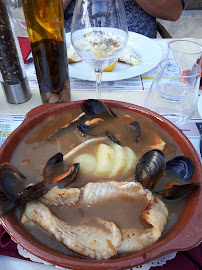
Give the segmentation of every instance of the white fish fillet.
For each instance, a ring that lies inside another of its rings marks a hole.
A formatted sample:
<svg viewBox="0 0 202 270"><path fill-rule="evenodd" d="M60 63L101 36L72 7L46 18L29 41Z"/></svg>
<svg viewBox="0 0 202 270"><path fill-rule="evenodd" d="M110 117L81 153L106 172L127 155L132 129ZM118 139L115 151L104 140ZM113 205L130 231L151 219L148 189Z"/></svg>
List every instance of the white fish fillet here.
<svg viewBox="0 0 202 270"><path fill-rule="evenodd" d="M80 192L81 191L77 188L61 189L56 186L49 191L41 198L41 202L46 205L73 205L79 201Z"/></svg>
<svg viewBox="0 0 202 270"><path fill-rule="evenodd" d="M141 250L146 247L157 241L160 237L166 226L168 221L168 210L164 203L159 199L156 196L148 206L142 213L143 219L154 227L151 228L144 231L137 230L132 228L130 229L126 229L122 230L122 242L120 247L119 248L118 252L120 253L124 252L137 251Z"/></svg>
<svg viewBox="0 0 202 270"><path fill-rule="evenodd" d="M124 196L135 198L146 196L149 201L152 197L152 193L148 190L143 188L141 184L137 182L125 182L109 181L107 182L96 182L94 183L90 182L86 184L83 190L83 195L81 199L80 200L82 199L84 203L88 204L92 204L98 202L98 201L112 198L116 198Z"/></svg>
<svg viewBox="0 0 202 270"><path fill-rule="evenodd" d="M132 65L139 65L141 60L139 56L137 54L132 48L128 47L126 47L123 51L119 58L118 57L118 61L119 61Z"/></svg>
<svg viewBox="0 0 202 270"><path fill-rule="evenodd" d="M77 226L73 226L60 219L53 215L51 211L47 207L40 203L30 202L32 203L27 203L25 211L22 217L21 222L24 224L30 220L40 226L44 230L51 235L55 236L56 239L61 242L65 245L70 249L78 253L98 260L103 259L107 259L117 254L117 250L121 243L121 234L120 230L115 223L106 221L102 219L97 219L98 226L83 225Z"/></svg>
<svg viewBox="0 0 202 270"><path fill-rule="evenodd" d="M123 182L111 181L107 182L101 182L89 183L80 189L76 188L74 190L80 190L80 196L78 192L79 199L73 204L82 204L89 205L95 204L99 201L114 198L121 198L125 197L136 198L147 198L147 203L142 211L142 216L145 221L151 225L151 228L144 230L138 230L134 228L124 229L119 231L118 227L112 222L102 221L105 225L111 227L110 231L113 235L105 234L105 229L104 231L86 226L76 226L72 227L51 214L45 207L48 218L45 218L46 214L40 211L32 210L38 207L37 203L33 208L32 204L28 205L22 219L22 222L28 218L36 223L49 233L55 235L55 237L66 245L71 249L79 253L93 258L100 259L108 258L118 253L134 251L138 251L150 245L159 239L167 224L168 218L168 210L163 202L152 194L148 189L144 189L140 183L134 182ZM44 197L48 196L50 205L52 200L55 206L59 193L64 193L64 189L57 188L48 192ZM47 229L46 224L42 224L39 217L34 217L34 211L43 216L44 221L48 220L52 220L50 224L50 228ZM71 238L68 241L63 239L62 235L66 235L65 237L71 237L71 234L67 233L68 230L76 232L77 238L73 238L73 245ZM65 204L65 200L63 201L59 200L59 204ZM96 241L94 246L91 247L92 241ZM110 241L109 247L107 246L106 241ZM80 236L81 232L87 235ZM104 250L102 256L100 250ZM73 194L74 187L71 192ZM39 207L43 210L43 206ZM83 245L86 249L82 249ZM79 246L78 249L74 246ZM69 207L75 207L70 205ZM114 237L117 237L116 241ZM90 250L93 248L94 251Z"/></svg>

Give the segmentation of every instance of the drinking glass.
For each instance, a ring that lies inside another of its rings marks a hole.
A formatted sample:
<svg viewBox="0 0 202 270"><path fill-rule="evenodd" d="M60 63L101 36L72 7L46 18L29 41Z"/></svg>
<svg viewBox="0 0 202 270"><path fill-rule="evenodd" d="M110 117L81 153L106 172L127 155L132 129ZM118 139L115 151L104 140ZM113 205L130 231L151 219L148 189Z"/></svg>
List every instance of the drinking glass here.
<svg viewBox="0 0 202 270"><path fill-rule="evenodd" d="M25 30L25 34L27 35L27 28L24 15L23 10L22 4L21 0L8 0L9 5L11 10L12 16L14 21L17 25Z"/></svg>
<svg viewBox="0 0 202 270"><path fill-rule="evenodd" d="M183 67L184 70L191 70L194 64L196 63L202 66L202 45L196 42L190 40L182 39L183 40L178 40L170 41L168 44L168 58L175 58L182 59L181 67L183 63L184 66Z"/></svg>
<svg viewBox="0 0 202 270"><path fill-rule="evenodd" d="M151 110L160 114L172 122L179 127L189 121L192 117L194 113L196 108L199 86L201 69L199 65L194 63L191 70L184 70L183 68L184 64L183 59L172 58L174 59L167 59L161 62L158 67L156 76L152 84L145 101L145 107Z"/></svg>
<svg viewBox="0 0 202 270"><path fill-rule="evenodd" d="M71 31L71 41L74 48L80 57L86 62L94 68L96 76L96 88L97 98L100 98L101 94L101 81L103 69L114 62L119 56L124 48L126 47L128 39L128 29L123 0L77 0L73 16Z"/></svg>

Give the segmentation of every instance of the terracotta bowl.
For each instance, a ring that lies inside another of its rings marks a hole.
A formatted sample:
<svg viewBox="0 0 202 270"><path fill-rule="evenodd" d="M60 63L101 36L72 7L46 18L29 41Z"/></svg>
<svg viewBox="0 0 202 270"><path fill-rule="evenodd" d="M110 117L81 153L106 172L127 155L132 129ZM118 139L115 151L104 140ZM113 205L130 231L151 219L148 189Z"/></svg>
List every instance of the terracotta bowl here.
<svg viewBox="0 0 202 270"><path fill-rule="evenodd" d="M55 265L73 269L82 269L86 270L95 269L103 269L128 269L148 262L163 255L176 251L190 249L199 243L202 239L202 189L200 188L189 197L183 212L177 223L170 231L149 247L139 252L128 255L122 257L99 261L81 258L71 257L60 253L40 243L24 230L20 223L12 212L1 220L4 227L14 240L31 253L42 259ZM48 104L42 105L34 109L27 114L24 121L9 137L0 150L0 163L9 161L15 149L23 137L31 131L37 125L45 120L49 115L58 114L80 108L81 101L77 101L65 104ZM132 112L151 120L163 129L176 142L183 154L191 159L194 163L195 169L191 182L202 182L201 164L197 154L192 145L182 132L171 123L162 117L144 108L134 105L117 101L108 101L106 103L112 108L121 108L128 112Z"/></svg>

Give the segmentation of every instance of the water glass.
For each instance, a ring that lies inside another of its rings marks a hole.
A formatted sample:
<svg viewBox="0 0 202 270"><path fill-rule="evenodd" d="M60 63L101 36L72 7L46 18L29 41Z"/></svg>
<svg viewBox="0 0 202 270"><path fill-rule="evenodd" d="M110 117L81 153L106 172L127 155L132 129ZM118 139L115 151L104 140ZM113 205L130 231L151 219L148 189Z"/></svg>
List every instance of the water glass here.
<svg viewBox="0 0 202 270"><path fill-rule="evenodd" d="M191 70L183 70L184 63L183 59L179 59L175 58L170 59L168 58L160 63L156 75L146 98L145 107L155 112L160 114L172 122L179 127L189 121L192 117L195 111L197 102L200 79L201 69L199 65L194 63Z"/></svg>
<svg viewBox="0 0 202 270"><path fill-rule="evenodd" d="M196 42L190 40L182 39L183 40L178 40L170 41L168 44L168 58L175 58L182 59L181 67L183 64L183 69L186 70L191 70L194 64L196 63L202 66L202 58L201 60L202 52L202 45Z"/></svg>

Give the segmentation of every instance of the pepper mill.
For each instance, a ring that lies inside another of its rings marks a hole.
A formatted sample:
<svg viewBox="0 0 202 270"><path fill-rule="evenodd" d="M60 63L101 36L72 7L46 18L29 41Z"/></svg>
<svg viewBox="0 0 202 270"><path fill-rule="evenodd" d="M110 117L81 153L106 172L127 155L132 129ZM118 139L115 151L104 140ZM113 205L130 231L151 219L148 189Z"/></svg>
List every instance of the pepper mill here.
<svg viewBox="0 0 202 270"><path fill-rule="evenodd" d="M26 74L25 70L22 56L18 40L15 33L13 21L10 9L7 0L0 0L0 73L0 80L8 103L17 104L25 102L31 98L31 94Z"/></svg>

